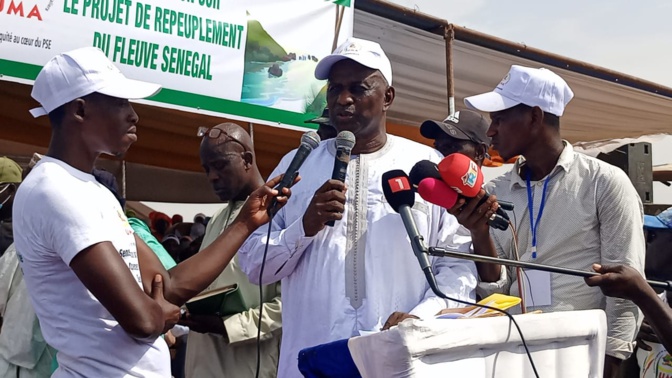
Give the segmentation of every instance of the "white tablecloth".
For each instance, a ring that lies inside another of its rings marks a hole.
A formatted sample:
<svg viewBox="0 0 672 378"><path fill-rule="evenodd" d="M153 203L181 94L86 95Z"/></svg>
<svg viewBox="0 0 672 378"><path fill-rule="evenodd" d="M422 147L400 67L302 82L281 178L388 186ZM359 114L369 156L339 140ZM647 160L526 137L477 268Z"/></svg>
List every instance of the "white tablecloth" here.
<svg viewBox="0 0 672 378"><path fill-rule="evenodd" d="M407 320L387 331L350 339L348 345L353 359L363 378L442 377L484 377L491 378L530 377L534 375L517 330L507 317L473 319L451 319ZM602 377L607 331L605 313L601 310L518 315L514 317L520 326L540 377Z"/></svg>

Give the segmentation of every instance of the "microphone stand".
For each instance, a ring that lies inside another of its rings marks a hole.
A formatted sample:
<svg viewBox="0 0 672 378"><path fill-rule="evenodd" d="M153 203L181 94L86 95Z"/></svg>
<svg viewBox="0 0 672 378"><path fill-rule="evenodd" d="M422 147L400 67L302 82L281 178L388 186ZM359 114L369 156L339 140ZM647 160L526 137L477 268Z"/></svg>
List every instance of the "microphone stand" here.
<svg viewBox="0 0 672 378"><path fill-rule="evenodd" d="M518 261L472 254L436 247L429 247L428 254L432 256L447 257L470 260L478 262L499 264L516 267L569 275L583 277L588 277L600 275L600 273L546 265L528 262ZM672 281L663 282L663 281L646 280L648 284L653 287L668 290L672 290Z"/></svg>

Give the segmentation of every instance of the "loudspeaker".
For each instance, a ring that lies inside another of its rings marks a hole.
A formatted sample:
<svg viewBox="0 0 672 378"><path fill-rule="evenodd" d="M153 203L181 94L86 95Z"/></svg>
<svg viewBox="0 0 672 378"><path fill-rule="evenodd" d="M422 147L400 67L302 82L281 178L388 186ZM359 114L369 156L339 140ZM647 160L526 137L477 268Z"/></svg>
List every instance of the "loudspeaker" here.
<svg viewBox="0 0 672 378"><path fill-rule="evenodd" d="M652 155L651 144L643 142L642 143L630 144L625 145L607 154L599 154L597 158L623 169L630 179L641 199L642 203L647 204L653 203L653 186Z"/></svg>

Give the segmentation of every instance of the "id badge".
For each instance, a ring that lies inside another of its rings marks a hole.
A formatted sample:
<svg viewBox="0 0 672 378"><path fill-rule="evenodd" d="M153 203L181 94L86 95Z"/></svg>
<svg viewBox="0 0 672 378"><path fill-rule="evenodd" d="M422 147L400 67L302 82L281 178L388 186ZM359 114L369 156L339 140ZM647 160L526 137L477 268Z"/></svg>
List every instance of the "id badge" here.
<svg viewBox="0 0 672 378"><path fill-rule="evenodd" d="M549 306L552 304L551 295L551 273L544 271L524 269L522 277L525 288L525 303L526 307L532 307Z"/></svg>

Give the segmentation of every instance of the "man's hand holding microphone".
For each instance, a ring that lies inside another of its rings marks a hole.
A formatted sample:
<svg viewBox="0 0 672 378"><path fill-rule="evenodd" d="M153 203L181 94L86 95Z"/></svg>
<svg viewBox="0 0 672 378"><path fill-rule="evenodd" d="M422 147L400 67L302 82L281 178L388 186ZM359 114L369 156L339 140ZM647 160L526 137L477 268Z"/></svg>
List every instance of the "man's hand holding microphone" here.
<svg viewBox="0 0 672 378"><path fill-rule="evenodd" d="M346 195L346 187L345 182L348 164L349 164L351 151L356 142L354 134L348 131L341 131L337 136L335 140L336 152L332 174L332 178L325 182L315 193L303 217L303 224L305 236L314 236L327 226L332 227L336 221L341 220L345 209Z"/></svg>

